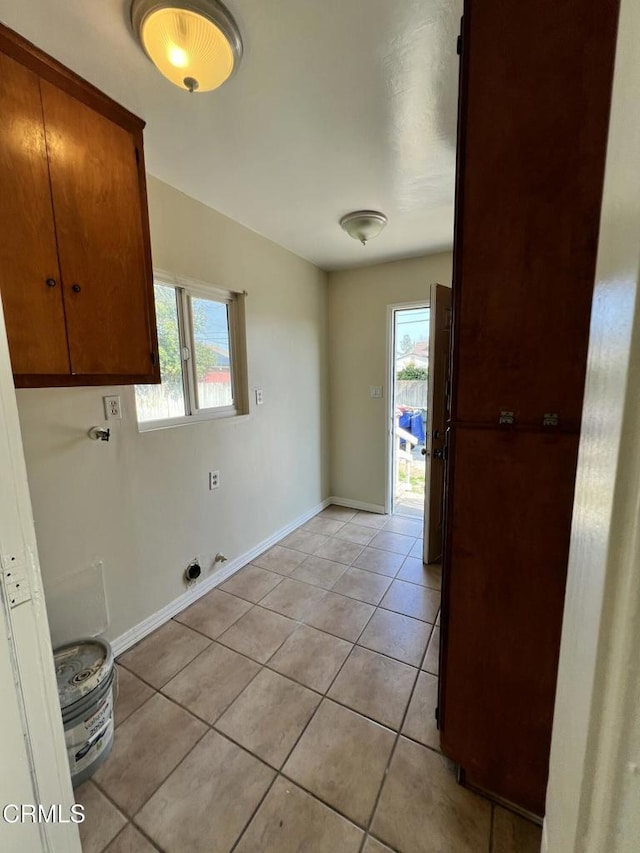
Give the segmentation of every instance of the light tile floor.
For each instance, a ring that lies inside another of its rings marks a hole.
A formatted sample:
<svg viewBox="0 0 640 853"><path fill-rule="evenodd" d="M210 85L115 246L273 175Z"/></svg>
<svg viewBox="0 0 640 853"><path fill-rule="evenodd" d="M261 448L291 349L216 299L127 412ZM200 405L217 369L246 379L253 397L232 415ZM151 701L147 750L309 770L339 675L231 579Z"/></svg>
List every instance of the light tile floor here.
<svg viewBox="0 0 640 853"><path fill-rule="evenodd" d="M88 810L81 832L84 853L298 853L535 853L541 844L539 828L457 785L452 764L440 752L434 714L437 698L440 570L421 563L421 525L412 519L381 516L331 506L126 653L119 660L120 692L116 707L116 739L112 757L75 794Z"/></svg>

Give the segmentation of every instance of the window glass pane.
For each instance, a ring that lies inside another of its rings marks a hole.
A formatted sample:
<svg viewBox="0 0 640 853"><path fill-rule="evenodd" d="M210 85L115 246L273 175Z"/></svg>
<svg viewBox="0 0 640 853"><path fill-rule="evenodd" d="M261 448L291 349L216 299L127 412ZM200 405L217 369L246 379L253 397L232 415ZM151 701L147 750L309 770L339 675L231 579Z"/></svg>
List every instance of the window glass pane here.
<svg viewBox="0 0 640 853"><path fill-rule="evenodd" d="M232 405L234 401L231 366L228 304L196 297L190 297L195 348L194 359L196 376L197 404L198 409L205 409Z"/></svg>
<svg viewBox="0 0 640 853"><path fill-rule="evenodd" d="M136 386L136 402L139 422L181 417L186 415L182 369L181 346L180 342L177 300L178 294L175 288L155 283L154 288L157 324L161 379L161 384Z"/></svg>

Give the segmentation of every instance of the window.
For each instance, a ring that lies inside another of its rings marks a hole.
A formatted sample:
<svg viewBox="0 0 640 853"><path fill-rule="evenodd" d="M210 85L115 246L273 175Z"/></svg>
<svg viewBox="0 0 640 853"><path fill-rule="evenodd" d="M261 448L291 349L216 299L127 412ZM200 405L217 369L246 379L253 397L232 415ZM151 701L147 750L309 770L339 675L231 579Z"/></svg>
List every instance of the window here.
<svg viewBox="0 0 640 853"><path fill-rule="evenodd" d="M139 426L143 429L185 423L196 420L245 414L248 410L248 394L246 384L246 361L244 345L244 294L221 291L203 285L165 275L156 279L154 286L161 379L161 385L136 385L136 403Z"/></svg>

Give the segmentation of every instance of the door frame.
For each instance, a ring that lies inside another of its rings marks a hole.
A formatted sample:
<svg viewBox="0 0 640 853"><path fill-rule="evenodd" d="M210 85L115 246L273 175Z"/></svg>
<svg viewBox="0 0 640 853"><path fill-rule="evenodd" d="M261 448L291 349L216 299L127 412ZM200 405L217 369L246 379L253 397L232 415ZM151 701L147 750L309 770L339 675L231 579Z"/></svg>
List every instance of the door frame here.
<svg viewBox="0 0 640 853"><path fill-rule="evenodd" d="M596 272L562 636L542 850L549 853L633 853L640 833L640 714L640 674L637 663L640 644L640 542L638 515L640 504L640 308L640 116L637 109L637 93L640 86L640 6L636 0L621 0Z"/></svg>
<svg viewBox="0 0 640 853"><path fill-rule="evenodd" d="M386 338L386 375L387 387L385 411L386 449L386 479L384 508L387 515L391 514L393 507L393 431L395 388L394 355L395 332L394 315L397 310L410 310L414 308L425 308L430 309L430 289L424 300L395 303L387 305Z"/></svg>
<svg viewBox="0 0 640 853"><path fill-rule="evenodd" d="M74 799L64 737L47 615L39 563L22 440L2 306L0 301L0 471L3 485L0 491L0 568L5 578L9 567L19 566L30 594L30 599L10 608L3 584L0 590L0 628L4 634L0 649L0 667L13 672L13 695L2 699L19 712L13 718L13 731L4 731L3 790L15 780L31 778L31 804L60 807L60 814L68 820ZM77 823L39 823L39 849L48 853L80 853L81 849ZM33 850L33 825L4 822L0 816L1 849L16 850L21 848Z"/></svg>
<svg viewBox="0 0 640 853"><path fill-rule="evenodd" d="M428 564L444 558L444 503L447 471L446 464L446 436L449 417L449 401L448 386L450 382L451 360L452 317L452 288L435 282L431 287L431 305L429 331L429 380L426 434L425 479L425 493L423 527L423 563ZM437 440L442 446L441 468L439 476L437 467L434 468L435 414L439 409L442 405L442 435ZM434 504L432 499L435 496L439 504L441 515L440 548L438 553L433 553L433 538L432 521ZM441 309L446 313L444 328L438 329ZM446 347L443 353L442 343L444 339L439 337L438 331L443 335L447 332ZM444 375L438 373L441 356L443 361ZM438 483L438 492L434 494L434 482Z"/></svg>

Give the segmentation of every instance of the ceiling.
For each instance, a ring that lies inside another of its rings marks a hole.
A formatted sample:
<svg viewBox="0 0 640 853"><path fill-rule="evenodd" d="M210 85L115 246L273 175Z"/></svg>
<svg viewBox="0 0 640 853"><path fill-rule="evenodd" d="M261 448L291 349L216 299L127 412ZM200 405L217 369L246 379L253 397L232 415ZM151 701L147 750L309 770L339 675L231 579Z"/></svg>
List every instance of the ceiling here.
<svg viewBox="0 0 640 853"><path fill-rule="evenodd" d="M173 86L156 71L134 39L129 21L130 0L0 0L0 19L146 120L145 141L147 169L151 174L327 270L414 256L452 247L457 85L456 43L462 2L455 0L226 0L243 34L245 52L238 73L218 91L190 95ZM338 227L341 215L363 207L386 212L390 222L380 236L363 248Z"/></svg>

